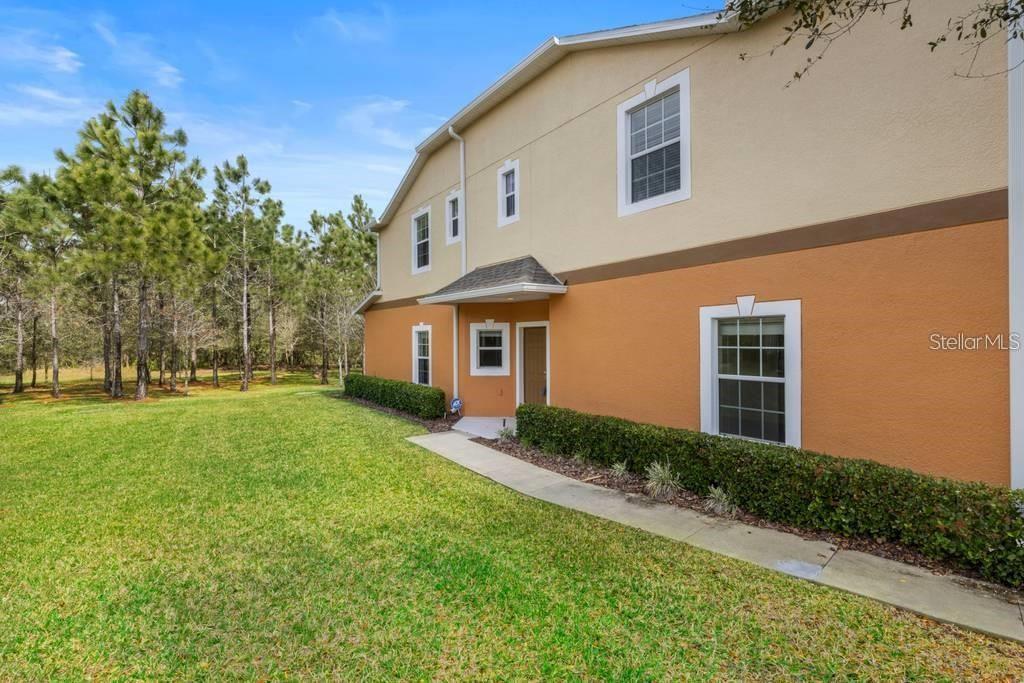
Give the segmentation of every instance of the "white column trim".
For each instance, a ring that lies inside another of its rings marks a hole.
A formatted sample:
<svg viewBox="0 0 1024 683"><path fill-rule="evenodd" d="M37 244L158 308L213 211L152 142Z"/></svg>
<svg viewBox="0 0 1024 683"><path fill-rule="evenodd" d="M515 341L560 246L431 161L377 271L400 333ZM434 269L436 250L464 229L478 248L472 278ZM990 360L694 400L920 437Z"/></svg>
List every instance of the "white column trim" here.
<svg viewBox="0 0 1024 683"><path fill-rule="evenodd" d="M1009 334L1024 332L1024 65L1024 38L1019 37L1008 42L1008 118L1009 122L1008 141L1008 181L1009 323ZM1024 352L1011 350L1009 363L1010 455L1010 482L1012 488L1024 488Z"/></svg>

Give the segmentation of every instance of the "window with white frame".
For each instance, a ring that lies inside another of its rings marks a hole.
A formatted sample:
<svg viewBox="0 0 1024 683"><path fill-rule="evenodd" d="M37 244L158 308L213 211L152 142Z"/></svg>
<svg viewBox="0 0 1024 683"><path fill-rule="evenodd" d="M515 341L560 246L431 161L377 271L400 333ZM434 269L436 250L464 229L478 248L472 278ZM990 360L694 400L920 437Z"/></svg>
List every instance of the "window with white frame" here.
<svg viewBox="0 0 1024 683"><path fill-rule="evenodd" d="M499 227L515 222L519 219L521 199L521 180L519 174L519 159L515 160L507 160L498 170L497 181L497 194L498 216L497 221Z"/></svg>
<svg viewBox="0 0 1024 683"><path fill-rule="evenodd" d="M412 270L413 274L429 271L431 262L430 235L430 207L425 207L413 214L411 221L412 257Z"/></svg>
<svg viewBox="0 0 1024 683"><path fill-rule="evenodd" d="M421 324L413 327L412 332L412 381L417 384L426 385L431 385L432 381L431 372L431 326Z"/></svg>
<svg viewBox="0 0 1024 683"><path fill-rule="evenodd" d="M701 360L701 429L706 432L797 446L801 446L801 355L800 300L755 302L753 296L738 297L736 305L704 307L700 308Z"/></svg>
<svg viewBox="0 0 1024 683"><path fill-rule="evenodd" d="M471 359L471 375L509 375L509 323L496 323L490 321L483 323L470 323Z"/></svg>
<svg viewBox="0 0 1024 683"><path fill-rule="evenodd" d="M446 240L447 244L457 243L461 240L462 226L461 227L462 219L461 209L462 203L462 193L459 189L448 194L446 201L446 212L445 216L446 228Z"/></svg>
<svg viewBox="0 0 1024 683"><path fill-rule="evenodd" d="M717 321L717 335L718 431L722 434L740 436L760 440L785 443L785 343L784 318L774 316L721 319Z"/></svg>
<svg viewBox="0 0 1024 683"><path fill-rule="evenodd" d="M669 78L648 83L642 92L620 104L618 108L618 158L619 216L635 213L690 198L689 105L689 77L687 69Z"/></svg>

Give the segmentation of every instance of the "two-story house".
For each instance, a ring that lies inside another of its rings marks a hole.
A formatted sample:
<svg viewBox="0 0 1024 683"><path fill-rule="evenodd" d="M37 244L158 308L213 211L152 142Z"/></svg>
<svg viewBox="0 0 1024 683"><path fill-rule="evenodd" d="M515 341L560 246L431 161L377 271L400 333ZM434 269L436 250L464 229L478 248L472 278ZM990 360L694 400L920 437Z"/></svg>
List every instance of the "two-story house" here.
<svg viewBox="0 0 1024 683"><path fill-rule="evenodd" d="M378 223L379 286L365 302L365 372L440 387L472 416L511 416L520 402L542 402L598 414L798 446L839 456L861 457L950 477L1024 487L1024 369L1015 353L996 348L1024 320L1018 272L1024 269L1019 209L1009 209L1022 178L1008 178L1021 161L1020 114L1021 70L1007 71L1019 46L993 40L978 56L972 72L992 77L962 78L968 56L953 44L931 52L926 44L966 7L964 0L937 0L915 7L913 30L900 31L889 17L870 16L797 83L786 86L808 56L799 45L770 52L783 35L784 16L770 18L747 30L713 14L550 39L425 139Z"/></svg>

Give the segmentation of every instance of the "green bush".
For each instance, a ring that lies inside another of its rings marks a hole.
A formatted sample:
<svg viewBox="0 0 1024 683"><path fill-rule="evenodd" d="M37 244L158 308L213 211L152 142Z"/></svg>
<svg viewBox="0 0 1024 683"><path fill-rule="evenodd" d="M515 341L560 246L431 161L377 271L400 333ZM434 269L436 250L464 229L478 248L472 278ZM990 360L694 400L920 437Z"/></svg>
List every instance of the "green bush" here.
<svg viewBox="0 0 1024 683"><path fill-rule="evenodd" d="M345 396L363 399L426 419L435 419L444 417L446 408L445 395L441 389L408 382L358 374L348 374L345 379Z"/></svg>
<svg viewBox="0 0 1024 683"><path fill-rule="evenodd" d="M925 475L865 460L840 458L783 446L754 442L586 414L562 408L525 404L517 409L517 432L522 441L559 455L582 455L607 467L623 461L631 472L643 473L654 462L668 463L682 488L706 496L711 486L719 486L738 507L763 519L803 528L835 532L848 537L887 540L916 550L928 557L979 571L985 578L1013 587L1024 587L1024 493L981 483L967 483Z"/></svg>

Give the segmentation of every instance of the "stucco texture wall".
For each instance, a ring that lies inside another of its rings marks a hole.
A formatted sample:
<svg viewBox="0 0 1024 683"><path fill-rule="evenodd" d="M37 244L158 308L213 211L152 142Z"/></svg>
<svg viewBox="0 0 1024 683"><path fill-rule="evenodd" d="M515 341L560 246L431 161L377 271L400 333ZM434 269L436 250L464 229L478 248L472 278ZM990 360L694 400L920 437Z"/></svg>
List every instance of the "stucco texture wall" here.
<svg viewBox="0 0 1024 683"><path fill-rule="evenodd" d="M452 310L450 306L413 306L386 308L371 308L365 315L365 372L370 375L405 381L412 381L412 327L421 323L431 325L431 362L432 384L444 390L448 400L452 395Z"/></svg>
<svg viewBox="0 0 1024 683"><path fill-rule="evenodd" d="M1006 221L983 223L571 286L568 293L550 301L552 395L557 406L698 430L700 423L698 320L700 306L734 303L738 295L754 295L760 300L802 300L803 447L845 457L861 457L943 476L1005 485L1009 484L1008 354L1002 351L931 351L930 334L979 335L1008 333Z"/></svg>

